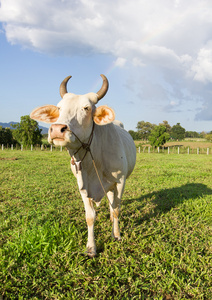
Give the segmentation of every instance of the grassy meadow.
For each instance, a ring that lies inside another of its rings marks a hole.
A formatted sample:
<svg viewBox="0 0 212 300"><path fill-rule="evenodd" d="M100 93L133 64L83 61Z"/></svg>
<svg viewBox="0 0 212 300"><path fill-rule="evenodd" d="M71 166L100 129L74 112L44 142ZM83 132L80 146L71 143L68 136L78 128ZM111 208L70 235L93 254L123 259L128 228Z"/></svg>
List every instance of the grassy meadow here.
<svg viewBox="0 0 212 300"><path fill-rule="evenodd" d="M123 197L120 223L122 242L116 242L111 237L111 227L108 204L105 197L97 210L97 217L95 225L95 232L97 248L97 257L90 259L84 254L87 237L87 228L82 200L78 191L76 181L70 170L70 159L66 151L27 151L5 150L0 153L0 299L141 299L197 299L208 300L212 298L212 155L198 155L151 153L138 153L135 170L127 182Z"/></svg>

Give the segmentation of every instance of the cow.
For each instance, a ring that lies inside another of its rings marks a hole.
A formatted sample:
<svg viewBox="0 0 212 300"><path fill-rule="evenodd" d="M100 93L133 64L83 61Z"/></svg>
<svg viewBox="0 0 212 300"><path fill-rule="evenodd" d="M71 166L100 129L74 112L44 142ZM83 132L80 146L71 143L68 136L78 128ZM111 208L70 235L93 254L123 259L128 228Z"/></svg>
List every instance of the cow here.
<svg viewBox="0 0 212 300"><path fill-rule="evenodd" d="M110 212L110 218L113 224L112 229L112 237L117 240L121 240L118 221L120 210L120 204L125 185L126 180L132 172L134 168L136 160L136 148L133 140L131 136L123 127L122 123L114 120L115 116L113 109L105 105L96 107L97 102L104 97L107 92L109 84L106 76L101 74L103 81L101 88L97 93L90 93L83 95L77 95L67 92L67 84L71 76L66 77L62 82L60 86L60 93L62 100L56 105L47 105L36 108L31 112L30 117L35 120L48 123L51 123L48 134L48 142L57 146L65 146L71 157L71 168L74 175L76 177L80 194L84 203L88 234L86 254L90 257L96 256L96 247L94 233L94 224L96 215L94 207L94 202L98 207L101 200L105 194L109 202Z"/></svg>

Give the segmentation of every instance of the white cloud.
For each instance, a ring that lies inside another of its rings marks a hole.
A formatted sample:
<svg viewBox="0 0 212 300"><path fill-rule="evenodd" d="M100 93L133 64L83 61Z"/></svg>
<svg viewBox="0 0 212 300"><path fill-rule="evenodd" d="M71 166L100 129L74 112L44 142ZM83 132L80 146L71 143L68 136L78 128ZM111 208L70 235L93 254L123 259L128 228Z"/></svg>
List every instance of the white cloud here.
<svg viewBox="0 0 212 300"><path fill-rule="evenodd" d="M0 21L4 23L4 28L8 41L13 44L19 44L24 47L49 54L67 55L109 54L114 56L116 66L123 67L131 64L132 67L151 69L153 78L155 73L173 87L173 92L167 91L162 84L158 83L151 90L151 82L147 85L144 80L143 87L137 93L144 94L151 99L155 98L157 93L169 102L169 108L173 107L170 101L178 101L182 94L181 90L189 89L189 100L198 98L192 80L205 84L204 90L208 88L207 84L212 82L212 43L211 39L212 29L212 13L211 0L199 0L187 1L177 0L173 1L167 0L116 0L101 1L97 0L43 0L39 2L32 0L1 0ZM198 99L204 100L204 94L199 86ZM202 112L201 118L204 118L204 114L210 106L209 100ZM186 97L182 97L185 102Z"/></svg>
<svg viewBox="0 0 212 300"><path fill-rule="evenodd" d="M196 0L192 1L192 7L187 3L180 1L171 2L167 0L154 1L154 0L113 1L111 0L103 2L96 0L89 1L85 0L77 1L70 1L44 0L38 4L35 0L4 0L1 5L0 19L5 25L5 30L9 41L15 43L19 43L24 46L40 51L56 53L66 53L66 48L72 48L77 49L83 45L92 51L96 52L111 53L118 57L122 57L121 53L126 54L125 60L135 54L137 59L142 57L154 61L161 57L170 57L178 60L181 55L189 55L194 51L200 49L192 49L197 44L199 46L204 40L211 25L212 19L207 8L211 1L207 0L200 1ZM201 17L204 13L204 19ZM60 47L57 46L61 43Z"/></svg>
<svg viewBox="0 0 212 300"><path fill-rule="evenodd" d="M126 63L126 59L121 57L118 57L116 61L115 62L115 66L120 67L124 67L124 66Z"/></svg>
<svg viewBox="0 0 212 300"><path fill-rule="evenodd" d="M179 104L175 103L177 102L172 100L170 103L170 106L174 107L175 106Z"/></svg>
<svg viewBox="0 0 212 300"><path fill-rule="evenodd" d="M201 48L199 51L198 56L192 67L192 70L194 74L194 79L205 83L210 82L212 82L212 50L211 45L212 47L212 41L210 41L207 46L208 47Z"/></svg>

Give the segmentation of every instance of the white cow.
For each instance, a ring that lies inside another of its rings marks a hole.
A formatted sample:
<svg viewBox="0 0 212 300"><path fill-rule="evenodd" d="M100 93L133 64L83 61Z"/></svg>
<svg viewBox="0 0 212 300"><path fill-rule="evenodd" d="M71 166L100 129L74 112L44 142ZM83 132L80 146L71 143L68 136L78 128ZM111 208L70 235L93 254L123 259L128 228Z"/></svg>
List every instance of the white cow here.
<svg viewBox="0 0 212 300"><path fill-rule="evenodd" d="M126 178L131 174L134 168L136 159L136 150L135 145L129 133L123 129L123 123L114 121L115 117L114 111L110 108L106 106L96 107L97 102L105 95L108 89L108 79L102 74L103 83L101 89L96 93L90 93L83 95L77 95L67 92L67 83L71 76L64 79L60 86L60 94L62 99L57 106L52 105L48 105L37 108L32 111L30 117L38 121L52 123L49 130L48 139L49 143L59 146L66 146L71 157L71 168L73 173L77 179L78 187L84 203L88 233L87 252L88 256L92 257L96 255L96 248L94 234L95 211L93 203L99 204L105 193L109 201L111 221L113 222L112 236L117 240L121 240L118 222L121 198L124 190Z"/></svg>

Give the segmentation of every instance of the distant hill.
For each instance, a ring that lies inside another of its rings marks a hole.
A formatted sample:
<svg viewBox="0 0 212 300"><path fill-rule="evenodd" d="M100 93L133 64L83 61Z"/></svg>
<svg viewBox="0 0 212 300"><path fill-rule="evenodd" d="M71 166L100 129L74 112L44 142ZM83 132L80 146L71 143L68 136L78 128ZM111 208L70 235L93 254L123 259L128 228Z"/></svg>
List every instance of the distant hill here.
<svg viewBox="0 0 212 300"><path fill-rule="evenodd" d="M12 129L14 129L11 125L17 124L19 122L12 122L12 121L8 123L4 123L0 122L0 126L2 126L3 128L7 128L5 127ZM43 130L42 131L41 133L44 134L48 133L48 128L41 126L38 127Z"/></svg>

